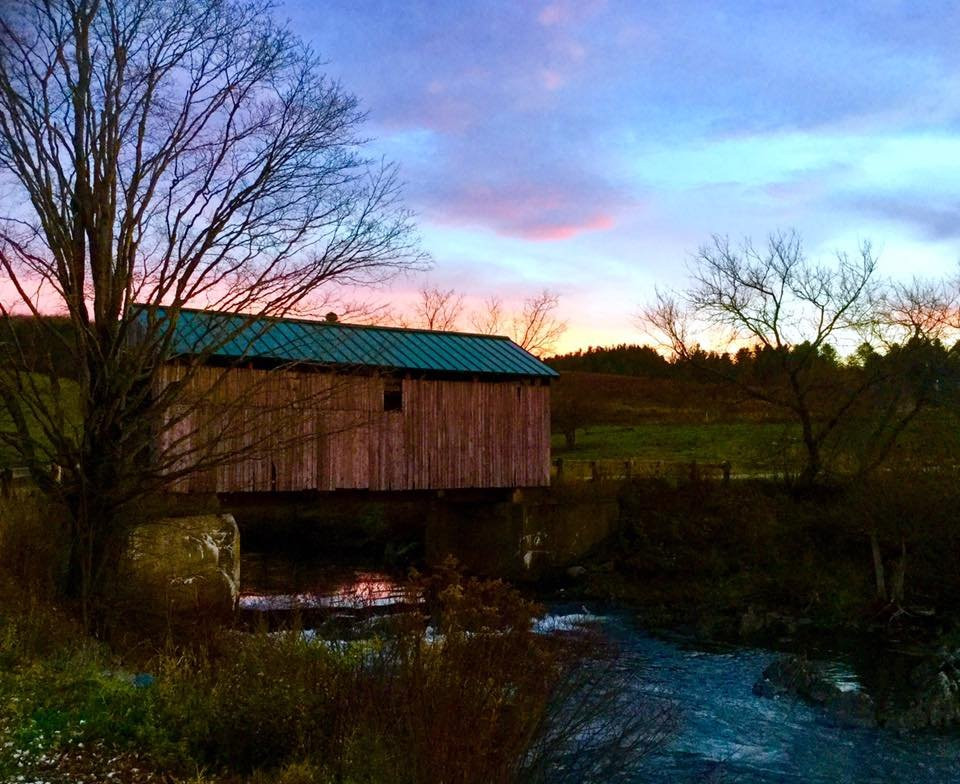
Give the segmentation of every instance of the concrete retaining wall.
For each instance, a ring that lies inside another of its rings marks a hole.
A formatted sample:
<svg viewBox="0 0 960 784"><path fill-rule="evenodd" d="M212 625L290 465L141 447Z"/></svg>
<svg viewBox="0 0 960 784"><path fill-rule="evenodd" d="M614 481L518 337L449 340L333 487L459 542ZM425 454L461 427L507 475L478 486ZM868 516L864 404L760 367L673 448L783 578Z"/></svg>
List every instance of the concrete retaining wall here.
<svg viewBox="0 0 960 784"><path fill-rule="evenodd" d="M437 563L451 555L472 571L515 579L536 579L546 570L562 568L574 564L616 531L620 513L618 498L619 484L605 483L585 486L567 486L519 491L510 500L490 502L439 499L430 505L425 538L428 563Z"/></svg>

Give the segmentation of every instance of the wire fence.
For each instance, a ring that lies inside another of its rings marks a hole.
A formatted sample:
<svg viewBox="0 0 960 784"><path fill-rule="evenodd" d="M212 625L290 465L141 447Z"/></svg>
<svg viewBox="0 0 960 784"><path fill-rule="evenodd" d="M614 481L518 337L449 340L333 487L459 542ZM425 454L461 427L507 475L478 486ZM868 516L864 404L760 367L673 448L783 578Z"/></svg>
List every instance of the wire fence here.
<svg viewBox="0 0 960 784"><path fill-rule="evenodd" d="M738 472L735 476L731 462L710 463L629 459L607 459L585 460L555 458L551 465L551 480L555 483L571 482L622 481L637 478L661 478L673 480L714 480L728 483L734 478L754 478L760 476L776 476L772 473Z"/></svg>

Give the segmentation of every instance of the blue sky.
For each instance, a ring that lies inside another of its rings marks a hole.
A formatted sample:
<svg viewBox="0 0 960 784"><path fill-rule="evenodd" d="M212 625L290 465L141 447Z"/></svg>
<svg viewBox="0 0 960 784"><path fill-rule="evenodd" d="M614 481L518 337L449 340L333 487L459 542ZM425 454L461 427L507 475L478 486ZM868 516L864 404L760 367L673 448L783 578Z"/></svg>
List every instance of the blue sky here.
<svg viewBox="0 0 960 784"><path fill-rule="evenodd" d="M644 340L633 321L655 286L682 285L688 256L714 233L761 238L772 230L797 228L814 257L870 239L881 252L882 271L890 276L952 274L960 257L960 3L881 0L866 3L692 2L585 0L578 2L478 2L335 0L319 3L295 0L277 10L328 62L328 73L359 96L369 115L370 152L399 162L408 205L416 212L425 248L435 259L429 283L459 289L478 300L493 293L515 301L546 287L558 292L570 329L562 347ZM402 304L423 280L398 281L391 295Z"/></svg>

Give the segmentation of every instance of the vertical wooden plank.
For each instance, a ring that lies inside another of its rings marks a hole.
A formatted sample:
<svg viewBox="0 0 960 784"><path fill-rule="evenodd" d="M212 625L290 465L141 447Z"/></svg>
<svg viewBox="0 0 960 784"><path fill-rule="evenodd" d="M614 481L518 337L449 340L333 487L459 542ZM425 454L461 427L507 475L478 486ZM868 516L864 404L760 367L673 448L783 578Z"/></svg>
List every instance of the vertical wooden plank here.
<svg viewBox="0 0 960 784"><path fill-rule="evenodd" d="M173 489L206 489L220 491L271 490L271 463L275 465L277 490L331 490L337 488L389 490L548 485L549 481L550 391L548 384L517 381L403 379L402 386L404 403L402 412L382 411L383 381L381 376L349 377L303 372L268 373L261 370L201 368L191 380L187 391L192 400L208 400L180 423L158 433L158 450L177 453L176 440L184 438L182 453L212 439L226 455L238 449L250 452L242 458L173 482ZM182 379L183 369L171 364L157 373L157 387ZM188 465L187 454L173 462L176 469ZM210 386L226 371L216 392ZM231 408L229 401L245 401L238 409ZM167 423L178 413L174 409L164 419ZM255 389L251 401L243 399Z"/></svg>

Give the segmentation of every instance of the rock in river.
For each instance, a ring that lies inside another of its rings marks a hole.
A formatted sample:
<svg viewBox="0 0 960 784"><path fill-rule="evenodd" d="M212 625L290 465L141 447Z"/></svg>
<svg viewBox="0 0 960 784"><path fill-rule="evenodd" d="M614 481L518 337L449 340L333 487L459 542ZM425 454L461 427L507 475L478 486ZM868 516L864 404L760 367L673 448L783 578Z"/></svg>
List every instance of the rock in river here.
<svg viewBox="0 0 960 784"><path fill-rule="evenodd" d="M798 656L780 656L764 670L762 676L753 686L754 694L768 698L776 698L780 696L796 696L811 704L823 707L829 720L839 726L869 727L877 724L876 711L873 701L868 694L858 691L845 691L836 684L822 665Z"/></svg>

